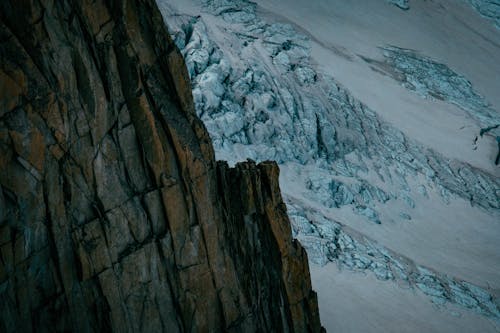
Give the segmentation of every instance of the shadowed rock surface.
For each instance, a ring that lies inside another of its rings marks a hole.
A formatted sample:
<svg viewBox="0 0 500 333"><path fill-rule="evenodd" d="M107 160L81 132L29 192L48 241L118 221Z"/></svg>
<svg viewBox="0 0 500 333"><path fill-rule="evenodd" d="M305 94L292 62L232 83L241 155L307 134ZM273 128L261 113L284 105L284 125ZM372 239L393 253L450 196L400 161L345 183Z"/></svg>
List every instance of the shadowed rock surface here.
<svg viewBox="0 0 500 333"><path fill-rule="evenodd" d="M236 332L277 331L316 332L321 330L316 297L311 287L306 253L297 241L292 240L290 225L278 186L278 169L275 163L241 163L234 168L215 162L213 148L207 132L195 114L188 74L182 57L168 35L154 1L29 1L5 0L0 5L0 332L56 331L181 332L229 331Z"/></svg>

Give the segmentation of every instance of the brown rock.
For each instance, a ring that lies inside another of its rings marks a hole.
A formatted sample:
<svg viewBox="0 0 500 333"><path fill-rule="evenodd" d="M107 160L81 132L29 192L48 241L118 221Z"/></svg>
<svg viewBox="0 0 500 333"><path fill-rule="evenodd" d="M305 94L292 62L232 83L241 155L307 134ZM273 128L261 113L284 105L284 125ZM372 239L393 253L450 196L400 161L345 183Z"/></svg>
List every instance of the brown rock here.
<svg viewBox="0 0 500 333"><path fill-rule="evenodd" d="M78 331L157 332L246 332L269 331L317 332L321 330L316 297L311 288L306 252L291 236L290 226L278 185L279 170L275 163L242 163L231 169L223 162L216 163L208 133L195 114L188 76L183 59L171 40L153 0L94 1L50 0L31 1L3 0L0 4L0 332Z"/></svg>

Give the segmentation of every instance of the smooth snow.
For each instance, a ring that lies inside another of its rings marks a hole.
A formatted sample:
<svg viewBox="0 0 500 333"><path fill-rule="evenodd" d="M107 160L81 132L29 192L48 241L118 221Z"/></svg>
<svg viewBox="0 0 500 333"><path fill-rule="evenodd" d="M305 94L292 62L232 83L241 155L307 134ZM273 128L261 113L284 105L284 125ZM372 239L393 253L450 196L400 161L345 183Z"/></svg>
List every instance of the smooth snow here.
<svg viewBox="0 0 500 333"><path fill-rule="evenodd" d="M335 264L329 264L323 267L315 266L311 267L313 285L318 293L320 315L322 323L328 332L345 333L349 332L392 333L473 333L477 332L486 333L499 331L498 323L477 314L452 306L445 308L438 307L421 294L410 289L404 289L390 282L377 280L373 275L367 275L344 270L339 270Z"/></svg>

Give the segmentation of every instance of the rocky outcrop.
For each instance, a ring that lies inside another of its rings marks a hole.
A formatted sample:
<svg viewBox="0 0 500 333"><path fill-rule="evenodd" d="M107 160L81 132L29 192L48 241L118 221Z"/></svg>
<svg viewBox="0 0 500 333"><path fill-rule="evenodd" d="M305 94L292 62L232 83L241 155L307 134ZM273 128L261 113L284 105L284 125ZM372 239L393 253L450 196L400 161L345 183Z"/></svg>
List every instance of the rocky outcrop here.
<svg viewBox="0 0 500 333"><path fill-rule="evenodd" d="M166 32L162 18L153 0L99 1L28 1L5 0L0 5L0 332L57 331L154 331L183 332L230 331L234 332L277 331L316 332L321 330L315 293L311 289L306 252L292 237L286 210L279 191L277 166L273 163L242 163L233 168L216 162L208 133L195 114L188 75L182 57Z"/></svg>

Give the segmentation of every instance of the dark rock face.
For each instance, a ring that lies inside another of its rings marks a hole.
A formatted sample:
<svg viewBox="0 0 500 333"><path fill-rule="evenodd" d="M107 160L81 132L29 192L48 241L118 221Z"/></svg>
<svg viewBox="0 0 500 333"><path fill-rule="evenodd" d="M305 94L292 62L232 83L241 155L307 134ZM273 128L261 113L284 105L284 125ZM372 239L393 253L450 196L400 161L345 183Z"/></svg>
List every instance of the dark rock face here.
<svg viewBox="0 0 500 333"><path fill-rule="evenodd" d="M153 0L94 1L2 0L0 8L0 332L82 331L155 332L231 331L236 332L273 331L317 332L321 330L315 293L311 289L307 257L301 246L291 238L291 230L278 187L278 167L273 163L242 163L233 168L215 161L210 139L203 125L195 115L188 76L183 59L166 32L162 19Z"/></svg>

